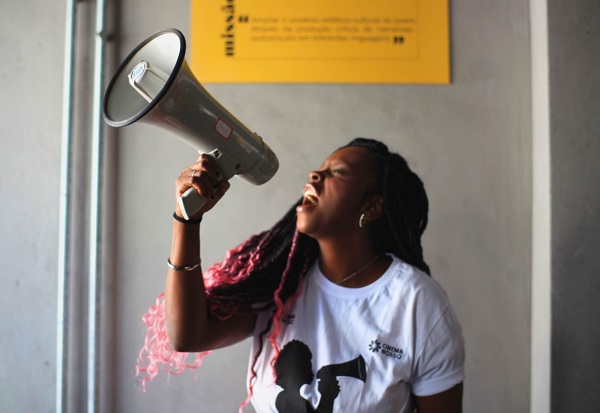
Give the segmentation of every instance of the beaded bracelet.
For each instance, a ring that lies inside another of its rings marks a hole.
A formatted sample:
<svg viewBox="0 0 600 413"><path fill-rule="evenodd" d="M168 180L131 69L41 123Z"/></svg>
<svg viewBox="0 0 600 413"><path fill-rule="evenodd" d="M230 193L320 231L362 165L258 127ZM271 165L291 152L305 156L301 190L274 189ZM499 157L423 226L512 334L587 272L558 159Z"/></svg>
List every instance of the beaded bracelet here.
<svg viewBox="0 0 600 413"><path fill-rule="evenodd" d="M190 266L177 266L171 263L170 258L168 258L167 261L167 266L172 269L178 271L182 271L187 272L192 271L197 268L199 267L200 263Z"/></svg>
<svg viewBox="0 0 600 413"><path fill-rule="evenodd" d="M178 216L174 211L173 216L173 218L179 222L183 223L184 224L199 224L202 220L202 215L200 218L192 220L187 220Z"/></svg>

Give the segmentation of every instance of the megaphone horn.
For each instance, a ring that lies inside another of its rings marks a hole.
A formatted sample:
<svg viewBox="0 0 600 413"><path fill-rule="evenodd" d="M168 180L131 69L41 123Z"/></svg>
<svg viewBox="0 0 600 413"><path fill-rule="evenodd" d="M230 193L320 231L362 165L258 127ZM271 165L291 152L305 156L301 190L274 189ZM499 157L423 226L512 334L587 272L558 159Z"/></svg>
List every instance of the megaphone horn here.
<svg viewBox="0 0 600 413"><path fill-rule="evenodd" d="M266 183L277 171L279 164L276 156L259 135L251 131L209 94L192 73L185 58L186 43L183 34L175 29L167 29L156 33L145 40L134 49L119 66L106 91L103 103L103 117L109 125L117 128L127 126L138 121L158 126L171 132L201 153L208 153L216 159L221 173L220 179L230 179L234 174L256 185ZM200 209L206 201L191 187L179 200L182 212L187 219Z"/></svg>

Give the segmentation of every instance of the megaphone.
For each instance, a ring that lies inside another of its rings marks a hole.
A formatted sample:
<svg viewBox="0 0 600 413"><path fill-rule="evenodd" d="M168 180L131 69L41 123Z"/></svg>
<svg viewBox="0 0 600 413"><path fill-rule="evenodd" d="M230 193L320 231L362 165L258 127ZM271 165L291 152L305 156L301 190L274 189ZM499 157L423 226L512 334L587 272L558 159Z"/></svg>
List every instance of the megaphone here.
<svg viewBox="0 0 600 413"><path fill-rule="evenodd" d="M120 65L108 86L103 101L103 117L111 127L124 127L139 121L161 127L171 132L201 153L207 153L215 158L220 170L220 180L237 176L257 185L267 182L277 172L279 164L276 156L259 135L251 131L209 94L192 73L185 58L186 44L183 34L175 29L167 29L154 34L137 46ZM179 198L179 204L186 220L199 210L206 201L193 187Z"/></svg>
<svg viewBox="0 0 600 413"><path fill-rule="evenodd" d="M334 377L338 377L343 376L355 378L365 382L367 377L366 364L364 359L361 354L357 357L344 363L332 364L321 367L317 373L317 378L321 380L327 376Z"/></svg>

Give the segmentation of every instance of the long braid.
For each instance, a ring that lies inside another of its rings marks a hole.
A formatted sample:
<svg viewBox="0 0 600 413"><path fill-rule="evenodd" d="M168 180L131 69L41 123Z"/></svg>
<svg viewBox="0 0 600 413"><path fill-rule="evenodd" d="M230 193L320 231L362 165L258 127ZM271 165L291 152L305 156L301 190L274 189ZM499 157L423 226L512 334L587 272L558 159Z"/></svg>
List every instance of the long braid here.
<svg viewBox="0 0 600 413"><path fill-rule="evenodd" d="M300 282L317 256L318 248L315 240L307 236L296 232L296 217L295 208L302 201L298 201L272 228L252 237L237 247L227 252L224 260L210 267L204 274L205 286L209 312L220 319L226 319L236 315L245 315L273 309L274 313L281 315L298 294ZM157 297L157 301L142 318L147 327L145 343L138 356L137 373L143 391L147 381L152 380L158 373L160 365L164 366L169 374L181 374L185 368L199 368L202 358L208 353L195 353L196 359L190 363L186 361L188 354L175 351L170 346L167 333L164 297L164 293ZM279 332L279 325L277 319L274 328ZM266 336L267 330L260 337Z"/></svg>
<svg viewBox="0 0 600 413"><path fill-rule="evenodd" d="M259 333L258 340L258 348L253 358L250 368L250 376L248 384L248 397L240 407L240 413L244 406L249 403L253 393L253 384L257 376L255 366L263 350L266 336L274 350L275 355L272 361L273 364L279 352L279 348L276 342L276 338L279 334L281 327L281 320L290 310L292 305L301 294L303 285L302 281L304 276L316 258L316 246L310 238L296 231L290 252L286 269L282 275L281 280L277 289L273 295L276 307L273 311L273 316L269 319L265 328ZM297 277L294 276L296 272Z"/></svg>
<svg viewBox="0 0 600 413"><path fill-rule="evenodd" d="M345 147L360 147L368 150L372 158L370 168L377 186L373 190L382 194L384 201L384 218L374 222L369 229L373 241L379 252L391 252L406 262L430 275L430 270L423 257L423 252L421 244L421 237L427 225L428 219L428 199L422 181L409 167L405 159L398 154L390 152L386 145L376 140L364 138L356 138Z"/></svg>
<svg viewBox="0 0 600 413"><path fill-rule="evenodd" d="M284 302L297 290L299 278L306 272L306 255L312 251L313 260L316 255L316 241L301 234L296 234L295 223L295 206L270 230L252 238L238 249L228 255L225 261L208 269L204 275L207 285L207 295L211 312L221 318L227 318L237 314L257 313L273 307L277 299Z"/></svg>

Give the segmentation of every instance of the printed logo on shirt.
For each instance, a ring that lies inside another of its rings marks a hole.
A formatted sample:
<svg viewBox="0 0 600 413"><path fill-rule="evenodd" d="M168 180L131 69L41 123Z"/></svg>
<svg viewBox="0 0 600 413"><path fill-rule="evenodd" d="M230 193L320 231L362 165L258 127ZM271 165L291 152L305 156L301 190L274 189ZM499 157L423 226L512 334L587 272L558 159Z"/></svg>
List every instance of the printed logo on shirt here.
<svg viewBox="0 0 600 413"><path fill-rule="evenodd" d="M375 353L378 353L381 349L381 343L377 339L372 341L371 342L369 345L369 350L370 350Z"/></svg>
<svg viewBox="0 0 600 413"><path fill-rule="evenodd" d="M375 353L380 353L385 356L396 359L400 360L403 356L403 350L395 346L384 343L382 343L377 339L370 341L369 350Z"/></svg>

